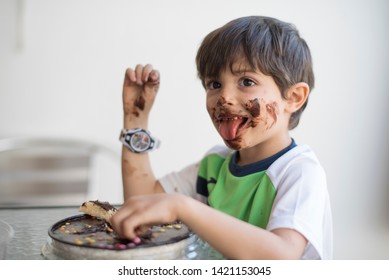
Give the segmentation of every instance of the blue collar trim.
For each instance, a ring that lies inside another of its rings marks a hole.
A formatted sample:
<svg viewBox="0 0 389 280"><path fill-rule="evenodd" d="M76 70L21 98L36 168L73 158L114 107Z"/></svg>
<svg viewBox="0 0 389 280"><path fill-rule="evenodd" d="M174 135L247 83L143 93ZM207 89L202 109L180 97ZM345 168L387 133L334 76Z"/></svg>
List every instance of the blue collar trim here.
<svg viewBox="0 0 389 280"><path fill-rule="evenodd" d="M246 176L254 173L258 173L266 170L279 158L286 153L292 149L297 146L297 145L294 140L295 139L292 139L292 143L288 146L279 152L263 160L246 165L242 166L241 166L237 164L237 160L239 156L239 151L234 152L229 163L229 169L232 175L239 177Z"/></svg>

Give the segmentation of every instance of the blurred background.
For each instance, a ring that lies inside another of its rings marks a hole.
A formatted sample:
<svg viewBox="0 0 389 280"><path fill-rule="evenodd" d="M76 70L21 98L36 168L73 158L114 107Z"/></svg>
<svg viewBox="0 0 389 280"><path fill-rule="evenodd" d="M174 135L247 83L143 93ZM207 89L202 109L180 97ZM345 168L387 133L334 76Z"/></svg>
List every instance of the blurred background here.
<svg viewBox="0 0 389 280"><path fill-rule="evenodd" d="M208 118L205 108L205 95L200 82L197 78L194 60L198 46L205 35L234 18L251 15L266 15L294 23L311 48L316 78L316 85L299 126L291 133L297 142L309 144L315 151L326 171L334 218L334 259L389 259L389 253L389 109L388 78L389 66L389 2L384 0L331 0L327 1L247 0L184 1L174 0L160 1L104 0L0 0L0 152L0 179L1 199L6 204L13 190L29 183L33 175L17 175L8 166L7 151L30 145L37 139L46 147L49 140L57 145L64 144L90 151L105 160L93 164L94 183L99 186L86 196L116 203L122 203L119 132L122 127L122 111L121 92L125 68L139 64L151 63L162 73L161 87L151 115L149 130L162 141L161 149L150 154L156 177L178 170L198 160L213 145L222 143ZM91 174L82 169L80 162L88 163L88 155L80 155L64 163L58 163L53 153L59 150L54 144L49 159L42 160L38 165L71 167L63 177L62 189L74 189ZM23 165L25 171L30 171L36 164L22 158L13 167ZM62 154L69 156L74 152L65 149ZM40 188L39 195L47 195L47 190ZM17 188L11 185L19 179ZM68 181L77 177L77 183Z"/></svg>

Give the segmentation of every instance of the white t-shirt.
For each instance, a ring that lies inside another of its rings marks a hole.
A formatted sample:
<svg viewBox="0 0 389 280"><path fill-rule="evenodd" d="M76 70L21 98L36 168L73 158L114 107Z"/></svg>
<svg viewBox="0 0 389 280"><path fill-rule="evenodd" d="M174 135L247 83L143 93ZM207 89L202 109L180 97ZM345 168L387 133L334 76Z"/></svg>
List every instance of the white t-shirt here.
<svg viewBox="0 0 389 280"><path fill-rule="evenodd" d="M302 259L332 259L332 217L325 173L313 151L307 145L298 145L279 156L266 170L267 181L270 179L271 183L275 190L275 196L266 229L270 231L279 228L290 228L295 230L304 236L309 241L301 258ZM202 194L196 192L196 185L199 175L199 168L201 163L196 163L185 168L178 172L171 173L161 178L160 182L167 193L178 192L192 197L206 203L208 198ZM205 155L216 154L221 157L231 160L232 151L225 147L217 146ZM232 166L228 164L224 166Z"/></svg>

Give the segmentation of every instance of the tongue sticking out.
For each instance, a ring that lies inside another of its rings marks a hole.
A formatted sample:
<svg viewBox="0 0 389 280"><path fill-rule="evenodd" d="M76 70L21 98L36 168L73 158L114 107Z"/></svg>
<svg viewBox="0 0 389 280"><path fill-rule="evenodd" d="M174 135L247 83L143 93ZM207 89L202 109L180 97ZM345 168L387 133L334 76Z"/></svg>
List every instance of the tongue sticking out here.
<svg viewBox="0 0 389 280"><path fill-rule="evenodd" d="M232 140L236 138L237 137L237 133L239 129L239 128L244 121L243 119L237 119L235 120L225 120L220 122L218 130L224 140Z"/></svg>

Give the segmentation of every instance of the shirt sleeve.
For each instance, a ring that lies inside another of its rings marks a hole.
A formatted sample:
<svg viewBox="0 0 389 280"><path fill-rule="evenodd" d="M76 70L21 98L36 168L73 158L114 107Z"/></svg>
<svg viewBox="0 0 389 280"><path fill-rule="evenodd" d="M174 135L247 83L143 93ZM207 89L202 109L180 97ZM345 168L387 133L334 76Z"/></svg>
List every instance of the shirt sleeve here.
<svg viewBox="0 0 389 280"><path fill-rule="evenodd" d="M173 172L166 175L160 178L159 181L166 193L178 193L186 195L200 201L205 202L204 197L196 193L196 184L198 173L199 167L199 163L194 164L190 165L177 172Z"/></svg>
<svg viewBox="0 0 389 280"><path fill-rule="evenodd" d="M329 200L328 195L325 174L319 163L313 158L303 158L295 158L284 171L284 174L278 178L277 194L275 199L267 228L269 231L279 228L290 228L299 232L308 240L308 244L303 255L303 259L325 259L330 258L331 253L327 248L332 246L332 240L328 240L329 236L330 216Z"/></svg>
<svg viewBox="0 0 389 280"><path fill-rule="evenodd" d="M191 197L204 203L207 203L207 197L197 193L196 186L201 161L196 163L188 166L177 172L173 172L166 175L160 178L159 181L166 193L180 193ZM220 145L216 145L206 152L205 156L214 153L222 154L224 155L229 153L230 151L227 147Z"/></svg>

